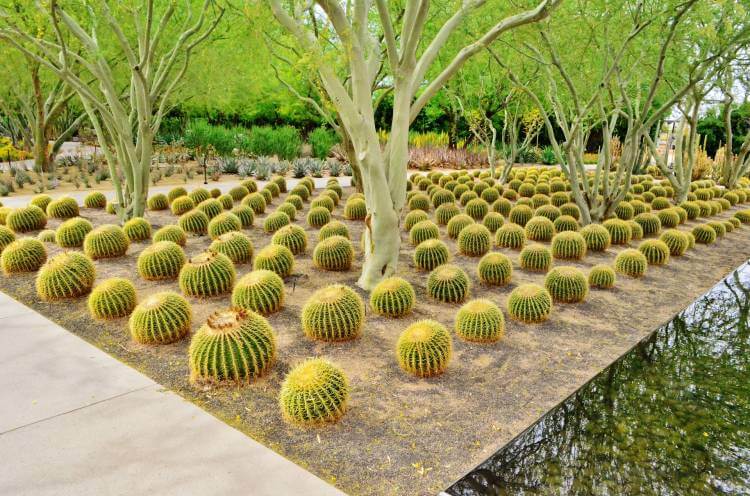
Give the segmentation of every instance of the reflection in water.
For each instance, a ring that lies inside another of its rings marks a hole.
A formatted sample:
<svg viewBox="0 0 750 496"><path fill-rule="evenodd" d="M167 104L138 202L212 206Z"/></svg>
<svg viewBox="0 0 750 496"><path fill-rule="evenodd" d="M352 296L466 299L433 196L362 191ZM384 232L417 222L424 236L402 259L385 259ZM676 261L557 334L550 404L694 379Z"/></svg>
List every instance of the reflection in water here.
<svg viewBox="0 0 750 496"><path fill-rule="evenodd" d="M707 294L612 365L530 428L446 491L454 496L537 494L750 494L750 335L748 320L750 305L750 265L745 264Z"/></svg>

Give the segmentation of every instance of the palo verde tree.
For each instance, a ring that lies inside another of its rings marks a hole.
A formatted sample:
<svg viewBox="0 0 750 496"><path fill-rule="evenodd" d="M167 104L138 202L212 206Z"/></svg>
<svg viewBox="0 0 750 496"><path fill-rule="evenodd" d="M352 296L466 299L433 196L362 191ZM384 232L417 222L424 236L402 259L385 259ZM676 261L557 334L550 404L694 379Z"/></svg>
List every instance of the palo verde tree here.
<svg viewBox="0 0 750 496"><path fill-rule="evenodd" d="M175 1L136 0L123 2L101 1L94 4L83 0L63 3L52 0L47 3L15 3L13 10L6 9L0 12L0 37L56 76L76 92L92 124L109 166L117 198L116 210L121 220L143 215L148 191L154 139L170 103L170 97L185 73L194 49L210 35L223 15L223 9L210 0L201 0L195 15L193 0L179 4ZM36 15L47 19L54 34L53 41L41 39L24 29L19 18Z"/></svg>
<svg viewBox="0 0 750 496"><path fill-rule="evenodd" d="M405 202L408 154L408 133L410 125L425 105L461 68L470 58L508 31L544 19L561 0L543 0L528 10L499 19L499 4L485 0L464 0L454 8L452 2L441 4L450 14L431 39L425 39L425 28L432 14L429 0L407 0L399 3L382 0L356 0L345 3L325 0L303 3L266 0L275 18L314 63L322 85L351 141L361 172L368 213L364 235L365 259L358 286L370 290L383 278L395 274L400 249L399 220ZM393 88L393 114L386 144L381 145L375 123L373 83L384 66L388 69ZM435 62L451 38L470 16L481 14L496 22L482 34L459 49L448 63L438 69ZM344 73L335 71L340 60L347 69Z"/></svg>
<svg viewBox="0 0 750 496"><path fill-rule="evenodd" d="M746 75L747 65L743 64L728 67L726 74L720 86L724 97L723 107L726 142L722 159L719 165L721 182L729 189L735 188L740 178L750 173L750 131L746 134L737 154L733 154L734 140L734 135L732 127L732 113L734 109L735 93L739 91L745 92L745 99L750 88Z"/></svg>

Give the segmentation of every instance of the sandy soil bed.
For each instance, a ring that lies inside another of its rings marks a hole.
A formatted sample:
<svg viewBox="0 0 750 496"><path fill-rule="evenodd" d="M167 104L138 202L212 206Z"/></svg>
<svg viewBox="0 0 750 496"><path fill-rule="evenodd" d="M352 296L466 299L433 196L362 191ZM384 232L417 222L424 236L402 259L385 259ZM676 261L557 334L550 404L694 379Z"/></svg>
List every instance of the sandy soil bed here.
<svg viewBox="0 0 750 496"><path fill-rule="evenodd" d="M446 374L425 381L401 372L393 354L398 334L413 321L433 317L452 329L454 314L460 305L434 304L425 294L426 273L413 269L407 233L402 232L401 275L414 283L418 298L417 308L409 317L393 321L368 313L362 337L350 343L315 343L305 338L299 323L300 310L308 297L325 283L340 282L354 286L361 264L359 245L362 222L347 222L358 254L353 269L344 273L327 273L312 267L311 250L317 240L317 230L307 229L311 248L296 260L295 274L286 281L286 307L268 319L278 334L279 358L271 373L249 387L195 387L188 382L187 339L172 345L149 348L130 341L126 319L103 323L90 320L84 298L72 302L41 304L34 293L34 274L0 278L1 289L86 340L132 366L348 493L367 495L433 495L464 474L706 290L750 256L750 228L736 230L709 247L700 245L683 257L673 258L666 267L650 268L642 280L619 278L614 291L593 290L584 304L555 305L551 318L542 325L525 325L507 320L505 339L494 345L477 345L454 339L455 354ZM295 364L308 356L325 356L342 366L352 385L349 413L337 424L307 430L284 423L277 404L277 393L284 375ZM472 297L488 297L505 310L507 295L519 284L529 282L543 283L544 275L522 271L517 263L517 252L502 249L514 262L513 283L503 288L483 287L475 275L477 259L460 256L442 227L441 234L454 253L454 261L473 277ZM125 258L96 262L99 281L112 276L134 277L135 260L146 244L133 244ZM212 312L228 305L229 295L207 300L193 300L195 331ZM598 263L612 263L620 246L601 254L590 253L581 263L555 262L587 269ZM179 290L176 282L154 283L134 279L141 300L154 291ZM265 216L260 216L248 231L257 250L271 242L260 227ZM96 224L116 222L107 213L83 209L81 214ZM186 250L188 256L199 254L210 242L205 238L190 238ZM170 213L149 213L154 228L176 221ZM238 278L251 270L251 265L238 266ZM296 220L302 226L309 203ZM333 216L343 221L340 205ZM51 255L60 249L53 245L47 245ZM690 230L695 221L679 227ZM276 199L268 212L282 201Z"/></svg>

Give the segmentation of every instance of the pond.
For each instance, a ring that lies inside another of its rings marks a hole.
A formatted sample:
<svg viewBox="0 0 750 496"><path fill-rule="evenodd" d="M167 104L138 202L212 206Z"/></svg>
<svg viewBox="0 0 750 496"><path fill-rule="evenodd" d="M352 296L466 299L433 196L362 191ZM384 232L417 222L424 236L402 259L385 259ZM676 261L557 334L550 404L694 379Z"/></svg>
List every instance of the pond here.
<svg viewBox="0 0 750 496"><path fill-rule="evenodd" d="M466 476L445 491L453 496L552 494L750 494L750 331L748 321L750 310L750 265L746 263L668 323L660 328Z"/></svg>

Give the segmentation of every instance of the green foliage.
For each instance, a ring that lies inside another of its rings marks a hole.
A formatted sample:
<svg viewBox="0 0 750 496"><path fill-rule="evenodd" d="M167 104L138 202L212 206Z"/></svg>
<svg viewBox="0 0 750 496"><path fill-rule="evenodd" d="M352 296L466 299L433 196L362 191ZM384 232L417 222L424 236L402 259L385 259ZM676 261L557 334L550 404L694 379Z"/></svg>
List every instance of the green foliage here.
<svg viewBox="0 0 750 496"><path fill-rule="evenodd" d="M297 157L302 144L302 140L298 130L294 127L288 126L279 127L275 128L267 126L256 126L251 128L247 145L247 151L256 156L264 156L269 157L276 156L280 159L287 160L291 160Z"/></svg>
<svg viewBox="0 0 750 496"><path fill-rule="evenodd" d="M354 256L354 250L350 240L342 236L332 236L318 242L313 252L313 263L320 269L332 271L345 271L350 269Z"/></svg>
<svg viewBox="0 0 750 496"><path fill-rule="evenodd" d="M409 239L411 244L416 246L428 239L438 239L440 234L438 226L430 220L423 220L412 227L409 233Z"/></svg>
<svg viewBox="0 0 750 496"><path fill-rule="evenodd" d="M585 239L580 233L573 231L565 231L555 235L552 239L551 248L552 256L557 259L580 260L586 255L587 249L587 245Z"/></svg>
<svg viewBox="0 0 750 496"><path fill-rule="evenodd" d="M170 291L151 294L147 299L134 308L129 321L129 327L132 338L138 343L147 344L167 344L178 341L189 333L192 320L192 310L187 301L180 295Z"/></svg>
<svg viewBox="0 0 750 496"><path fill-rule="evenodd" d="M626 245L630 243L632 235L632 231L628 221L617 219L608 219L602 224L606 228L610 235L611 243L615 245Z"/></svg>
<svg viewBox="0 0 750 496"><path fill-rule="evenodd" d="M519 261L521 268L531 271L540 272L544 272L548 271L552 264L552 255L549 249L542 245L538 244L533 244L525 247L521 250Z"/></svg>
<svg viewBox="0 0 750 496"><path fill-rule="evenodd" d="M164 194L156 194L149 197L147 202L147 206L149 210L156 211L160 211L165 210L169 208L169 202L167 198Z"/></svg>
<svg viewBox="0 0 750 496"><path fill-rule="evenodd" d="M139 276L146 280L166 280L176 278L179 274L181 269L186 262L186 257L181 247L174 242L166 240L164 241L159 241L147 247L139 254L136 265Z"/></svg>
<svg viewBox="0 0 750 496"><path fill-rule="evenodd" d="M291 251L286 247L275 244L269 244L257 253L253 266L254 270L264 269L273 271L283 278L291 274L294 264L294 257Z"/></svg>
<svg viewBox="0 0 750 496"><path fill-rule="evenodd" d="M302 310L301 319L303 331L309 338L327 341L341 341L353 339L359 335L364 321L365 309L362 299L357 293L347 286L340 284L335 284L323 288L315 292L306 303Z"/></svg>
<svg viewBox="0 0 750 496"><path fill-rule="evenodd" d="M701 224L694 227L692 233L694 237L696 242L702 244L711 244L715 242L717 238L717 233L710 225L706 224Z"/></svg>
<svg viewBox="0 0 750 496"><path fill-rule="evenodd" d="M23 233L43 229L47 223L47 217L44 212L38 207L30 204L29 206L17 208L10 211L7 215L5 221L5 225L13 231L17 233Z"/></svg>
<svg viewBox="0 0 750 496"><path fill-rule="evenodd" d="M79 216L79 207L75 199L68 197L62 197L52 201L47 205L46 212L48 218L67 219Z"/></svg>
<svg viewBox="0 0 750 496"><path fill-rule="evenodd" d="M580 232L586 242L587 248L589 251L596 252L602 252L607 250L610 246L611 242L611 238L608 230L600 224L590 224L583 227Z"/></svg>
<svg viewBox="0 0 750 496"><path fill-rule="evenodd" d="M227 256L234 264L242 264L250 262L252 258L254 250L253 244L248 236L243 233L236 231L231 231L220 236L213 241L209 247L209 249Z"/></svg>
<svg viewBox="0 0 750 496"><path fill-rule="evenodd" d="M129 279L115 277L105 280L94 288L89 296L87 305L92 318L97 319L113 319L128 316L136 306L137 296L135 287Z"/></svg>
<svg viewBox="0 0 750 496"><path fill-rule="evenodd" d="M123 230L130 242L136 242L148 240L151 238L151 226L148 221L141 217L137 217L129 220L123 225Z"/></svg>
<svg viewBox="0 0 750 496"><path fill-rule="evenodd" d="M6 245L0 254L0 264L5 275L23 272L33 272L37 270L44 264L47 259L47 253L45 248L41 241L33 238L21 238Z"/></svg>
<svg viewBox="0 0 750 496"><path fill-rule="evenodd" d="M592 267L589 273L588 280L589 286L593 288L608 289L614 287L616 280L616 272L608 265L599 264Z"/></svg>
<svg viewBox="0 0 750 496"><path fill-rule="evenodd" d="M276 357L276 340L273 329L265 318L253 312L249 312L243 309L236 308L216 312L209 317L204 325L198 329L192 339L188 351L190 374L190 381L206 381L216 383L226 382L239 383L249 382L261 376L270 369Z"/></svg>
<svg viewBox="0 0 750 496"><path fill-rule="evenodd" d="M334 422L343 416L346 410L349 391L348 382L342 370L329 361L322 359L308 359L291 370L282 384L279 396L279 402L283 416L288 421L305 425L329 422Z"/></svg>
<svg viewBox="0 0 750 496"><path fill-rule="evenodd" d="M506 223L497 230L495 237L495 242L497 246L505 248L520 249L525 245L526 237L524 228L517 224L513 223Z"/></svg>
<svg viewBox="0 0 750 496"><path fill-rule="evenodd" d="M181 290L186 296L201 297L208 297L217 296L229 292L233 287L236 275L234 264L227 256L215 251L210 250L189 259L179 272L179 285Z"/></svg>
<svg viewBox="0 0 750 496"><path fill-rule="evenodd" d="M480 224L472 223L461 230L458 236L458 247L461 254L469 256L481 256L487 253L491 246L491 240L492 236L490 232L484 225Z"/></svg>
<svg viewBox="0 0 750 496"><path fill-rule="evenodd" d="M455 330L458 336L468 341L485 343L490 342L496 342L502 338L505 330L505 321L502 311L493 303L489 300L485 299L477 299L469 302L460 308L456 315L455 324Z"/></svg>
<svg viewBox="0 0 750 496"><path fill-rule="evenodd" d="M198 235L206 235L209 222L209 218L203 211L196 209L192 210L187 212L180 216L178 220L178 225L187 233Z"/></svg>
<svg viewBox="0 0 750 496"><path fill-rule="evenodd" d="M90 292L93 286L96 275L95 267L91 259L79 252L71 251L58 254L47 261L38 272L35 285L38 296L44 301L51 301L82 296Z"/></svg>
<svg viewBox="0 0 750 496"><path fill-rule="evenodd" d="M508 298L508 314L513 319L525 323L537 323L542 322L548 318L552 309L552 298L549 292L544 288L536 284L522 284L512 291Z"/></svg>
<svg viewBox="0 0 750 496"><path fill-rule="evenodd" d="M349 220L364 220L367 215L367 209L365 200L360 198L349 198L345 204L344 209L344 217Z"/></svg>
<svg viewBox="0 0 750 496"><path fill-rule="evenodd" d="M470 288L470 280L468 276L462 269L457 266L448 264L443 264L434 269L430 274L428 278L426 288L429 296L439 301L446 303L460 303L468 296Z"/></svg>
<svg viewBox="0 0 750 496"><path fill-rule="evenodd" d="M421 320L411 325L401 333L397 342L397 356L400 367L404 370L419 377L429 377L439 375L445 371L452 356L452 340L450 334L442 324L432 320Z"/></svg>
<svg viewBox="0 0 750 496"><path fill-rule="evenodd" d="M105 224L95 228L85 236L83 245L84 253L94 260L124 256L131 242L123 230L118 226L109 224Z"/></svg>
<svg viewBox="0 0 750 496"><path fill-rule="evenodd" d="M408 314L413 308L415 304L416 296L415 292L411 284L407 281L399 277L389 277L381 281L372 291L370 297L370 305L373 311L382 316L398 318Z"/></svg>
<svg viewBox="0 0 750 496"><path fill-rule="evenodd" d="M648 261L641 251L634 249L626 249L617 254L615 261L615 270L619 273L635 278L642 277L645 273L648 265Z"/></svg>
<svg viewBox="0 0 750 496"><path fill-rule="evenodd" d="M77 248L82 246L86 235L93 230L93 225L86 219L80 217L76 217L64 221L58 228L55 233L55 241L60 247L67 248Z"/></svg>
<svg viewBox="0 0 750 496"><path fill-rule="evenodd" d="M555 302L568 303L575 303L583 301L588 294L589 287L587 279L583 272L579 269L574 267L555 267L549 272L545 278L545 286Z"/></svg>
<svg viewBox="0 0 750 496"><path fill-rule="evenodd" d="M431 271L440 265L447 263L450 259L450 254L448 248L445 243L438 239L429 239L419 244L416 248L413 257L414 264L418 269Z"/></svg>
<svg viewBox="0 0 750 496"><path fill-rule="evenodd" d="M237 307L256 312L263 315L267 315L279 311L281 308L285 297L283 280L274 272L267 270L256 270L247 274L238 280L236 285L233 291L231 300L233 307Z"/></svg>

